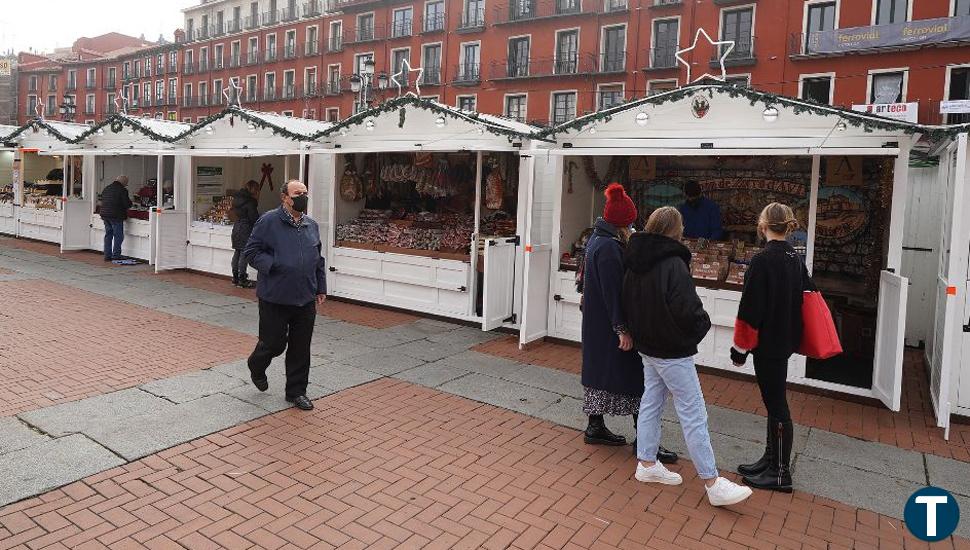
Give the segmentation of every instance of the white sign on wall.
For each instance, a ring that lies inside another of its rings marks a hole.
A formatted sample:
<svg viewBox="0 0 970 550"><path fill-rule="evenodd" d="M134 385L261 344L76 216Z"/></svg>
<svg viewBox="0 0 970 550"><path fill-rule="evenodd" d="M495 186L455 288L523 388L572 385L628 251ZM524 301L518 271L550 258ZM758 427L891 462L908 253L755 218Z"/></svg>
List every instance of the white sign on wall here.
<svg viewBox="0 0 970 550"><path fill-rule="evenodd" d="M918 102L912 102L910 103L863 104L861 105L853 105L852 110L854 111L873 114L897 120L914 123L918 122Z"/></svg>
<svg viewBox="0 0 970 550"><path fill-rule="evenodd" d="M0 59L0 76L10 76L12 73L12 61L9 59Z"/></svg>
<svg viewBox="0 0 970 550"><path fill-rule="evenodd" d="M970 113L970 100L951 100L947 101L942 101L940 105L940 114L951 114Z"/></svg>

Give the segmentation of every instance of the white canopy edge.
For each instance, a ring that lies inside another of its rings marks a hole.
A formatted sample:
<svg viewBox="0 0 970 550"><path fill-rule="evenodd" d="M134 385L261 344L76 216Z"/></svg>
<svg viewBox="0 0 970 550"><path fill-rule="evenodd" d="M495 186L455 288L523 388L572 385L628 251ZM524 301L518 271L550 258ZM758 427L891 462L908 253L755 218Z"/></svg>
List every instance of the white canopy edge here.
<svg viewBox="0 0 970 550"><path fill-rule="evenodd" d="M238 158L273 156L296 155L313 154L314 150L300 149L268 149L264 150L260 149L189 149L181 148L165 151L164 155L179 156L212 157L240 157Z"/></svg>
<svg viewBox="0 0 970 550"><path fill-rule="evenodd" d="M430 152L474 152L478 151L491 152L518 152L531 150L530 148L509 146L505 147L469 147L439 146L425 146L411 142L391 142L381 141L379 145L371 147L352 146L348 147L336 147L325 149L310 150L310 154L329 153L333 154L356 153L397 153Z"/></svg>
<svg viewBox="0 0 970 550"><path fill-rule="evenodd" d="M643 148L561 148L533 150L533 154L540 155L545 154L563 156L798 156L829 155L865 155L898 156L900 152L899 148L886 147L856 148L821 148L813 147L768 149L764 148L714 148L710 149L690 148L681 148L645 147Z"/></svg>
<svg viewBox="0 0 970 550"><path fill-rule="evenodd" d="M174 155L174 150L168 149L164 150L156 149L92 149L81 148L77 149L63 149L47 151L42 151L38 154L45 155L50 155L79 156L83 155L104 156L119 156L123 155L134 156L143 156Z"/></svg>

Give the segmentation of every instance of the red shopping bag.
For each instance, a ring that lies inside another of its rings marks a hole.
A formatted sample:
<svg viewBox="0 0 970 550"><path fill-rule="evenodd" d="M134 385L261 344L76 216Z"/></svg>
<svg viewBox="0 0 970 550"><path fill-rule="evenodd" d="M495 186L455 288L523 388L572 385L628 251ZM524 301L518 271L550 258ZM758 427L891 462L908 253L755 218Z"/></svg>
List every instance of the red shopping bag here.
<svg viewBox="0 0 970 550"><path fill-rule="evenodd" d="M809 358L818 359L828 359L842 353L843 351L830 311L820 292L816 291L805 291L803 297L802 315L803 323L803 333L798 353Z"/></svg>

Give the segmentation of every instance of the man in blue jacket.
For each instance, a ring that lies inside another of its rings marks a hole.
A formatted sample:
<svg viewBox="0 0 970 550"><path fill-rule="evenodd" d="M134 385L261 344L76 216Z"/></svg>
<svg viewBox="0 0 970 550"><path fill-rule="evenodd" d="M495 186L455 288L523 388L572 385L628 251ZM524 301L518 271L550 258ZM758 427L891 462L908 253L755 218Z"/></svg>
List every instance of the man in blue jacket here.
<svg viewBox="0 0 970 550"><path fill-rule="evenodd" d="M684 190L687 200L677 208L683 217L684 227L684 237L691 238L702 238L710 240L721 240L723 236L721 213L718 205L710 199L703 196L701 186L697 181L691 180L684 185Z"/></svg>
<svg viewBox="0 0 970 550"><path fill-rule="evenodd" d="M326 296L326 270L318 224L306 214L308 203L307 187L301 182L293 179L281 188L281 206L262 215L255 225L244 250L248 263L258 271L257 292L259 303L259 340L248 361L252 381L259 391L266 391L268 384L266 371L272 359L286 351L286 400L302 410L313 410L313 405L306 395L310 365L310 346L316 315L316 305L324 303Z"/></svg>

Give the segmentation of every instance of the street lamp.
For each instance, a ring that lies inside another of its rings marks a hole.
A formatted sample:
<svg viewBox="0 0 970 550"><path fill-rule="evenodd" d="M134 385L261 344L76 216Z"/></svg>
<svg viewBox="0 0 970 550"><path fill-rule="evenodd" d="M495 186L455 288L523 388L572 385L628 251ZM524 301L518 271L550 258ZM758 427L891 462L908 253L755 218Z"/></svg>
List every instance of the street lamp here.
<svg viewBox="0 0 970 550"><path fill-rule="evenodd" d="M68 122L73 122L76 111L76 105L71 102L66 101L59 106L59 112L61 116L63 121Z"/></svg>
<svg viewBox="0 0 970 550"><path fill-rule="evenodd" d="M367 58L361 66L358 73L352 75L349 80L352 92L357 94L357 110L361 111L365 109L369 106L373 99L370 95L375 78L375 63L372 58ZM388 77L385 72L381 72L377 77L377 85L380 90L386 89L388 82Z"/></svg>

